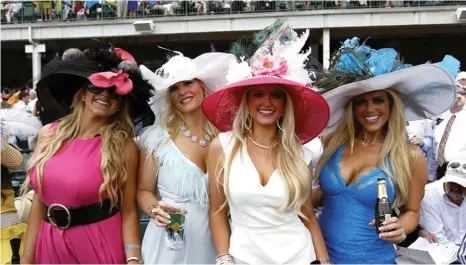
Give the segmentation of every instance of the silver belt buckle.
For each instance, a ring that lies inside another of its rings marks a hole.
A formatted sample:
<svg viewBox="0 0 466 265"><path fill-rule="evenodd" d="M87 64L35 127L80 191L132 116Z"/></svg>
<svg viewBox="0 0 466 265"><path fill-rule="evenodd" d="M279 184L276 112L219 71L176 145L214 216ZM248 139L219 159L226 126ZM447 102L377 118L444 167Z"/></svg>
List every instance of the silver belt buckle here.
<svg viewBox="0 0 466 265"><path fill-rule="evenodd" d="M47 218L52 225L57 228L63 230L67 229L71 224L71 215L69 209L65 206L61 204L52 204L48 207L47 212ZM59 210L63 210L65 211L67 215L66 220L67 220L67 224L64 226L60 226L57 222L52 215L52 211L56 209Z"/></svg>

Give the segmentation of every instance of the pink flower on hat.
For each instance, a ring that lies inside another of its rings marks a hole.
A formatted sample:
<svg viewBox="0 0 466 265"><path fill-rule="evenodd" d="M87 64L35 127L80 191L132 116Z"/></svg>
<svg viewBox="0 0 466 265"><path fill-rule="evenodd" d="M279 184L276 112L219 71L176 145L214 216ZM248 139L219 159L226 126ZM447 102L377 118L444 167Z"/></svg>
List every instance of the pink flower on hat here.
<svg viewBox="0 0 466 265"><path fill-rule="evenodd" d="M110 87L115 86L116 88L115 92L120 95L126 95L131 92L133 88L133 84L131 79L130 79L128 74L121 70L117 73L109 71L105 72L95 73L88 77L88 79L94 86L99 87L106 88Z"/></svg>
<svg viewBox="0 0 466 265"><path fill-rule="evenodd" d="M284 58L280 57L275 57L269 54L270 55L261 56L251 64L252 75L255 76L265 75L274 76L280 76L286 74L288 67L287 62Z"/></svg>

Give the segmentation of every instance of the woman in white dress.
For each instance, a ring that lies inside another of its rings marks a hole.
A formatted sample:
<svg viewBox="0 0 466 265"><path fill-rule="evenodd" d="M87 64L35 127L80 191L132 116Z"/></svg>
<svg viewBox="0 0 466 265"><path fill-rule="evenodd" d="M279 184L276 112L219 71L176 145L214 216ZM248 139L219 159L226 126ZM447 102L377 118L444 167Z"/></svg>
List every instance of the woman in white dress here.
<svg viewBox="0 0 466 265"><path fill-rule="evenodd" d="M310 88L309 74L303 67L310 50L304 54L300 53L309 34L307 30L300 38L284 21L277 21L264 36L265 42L259 46L257 52L245 61L232 63L227 78L229 82L228 86L206 97L203 103L203 109L206 116L222 132L211 144L207 161L209 180L210 210L210 225L217 254L217 264L309 264L317 259L322 263L330 263L319 225L313 211L311 195L312 172L311 153L302 145L317 137L327 124L329 113L328 105L322 97ZM231 215L231 223L229 228L228 211ZM239 52L240 58L245 55Z"/></svg>
<svg viewBox="0 0 466 265"><path fill-rule="evenodd" d="M137 198L140 208L153 218L146 229L141 248L143 261L148 264L215 264L215 252L209 227L208 210L208 191L206 169L207 146L217 133L215 128L205 119L201 109L202 101L209 91L225 85L225 76L230 60L235 60L233 55L221 53L207 53L192 60L180 54L175 56L154 73L141 66L142 75L155 87L158 107L157 120L161 123L149 127L140 137L141 161L139 169L139 182ZM174 228L170 223L170 212L178 212L184 214L184 222L179 219L173 220L179 227Z"/></svg>

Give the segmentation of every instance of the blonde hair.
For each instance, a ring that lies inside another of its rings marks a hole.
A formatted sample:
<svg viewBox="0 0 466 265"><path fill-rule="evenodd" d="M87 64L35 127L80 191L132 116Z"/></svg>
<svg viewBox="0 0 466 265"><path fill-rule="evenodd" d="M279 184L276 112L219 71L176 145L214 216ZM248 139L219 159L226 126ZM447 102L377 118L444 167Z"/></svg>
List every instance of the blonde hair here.
<svg viewBox="0 0 466 265"><path fill-rule="evenodd" d="M416 154L408 148L405 131L406 125L404 114L404 106L397 92L391 89L384 90L388 93L391 105L390 110L390 116L384 130L384 138L381 150L377 158L377 167L379 167L392 179L396 181L397 196L393 206L398 207L404 205L407 201L410 182L410 158ZM361 127L355 120L353 112L353 101L352 99L346 107L345 118L338 126L336 132L332 134L317 165L315 172L316 176L318 176L327 162L341 145L349 142L351 153L353 153L355 138Z"/></svg>
<svg viewBox="0 0 466 265"><path fill-rule="evenodd" d="M166 99L168 106L168 110L164 113L162 123L163 127L167 130L168 133L172 139L177 136L180 130L180 126L184 124L185 120L183 115L172 103L170 97L170 89L168 89L168 96L167 94ZM206 133L213 137L216 137L218 133L217 129L204 117L203 118L204 125L203 128ZM204 99L208 94L208 89L205 85L201 80L196 79L199 83L203 89Z"/></svg>
<svg viewBox="0 0 466 265"><path fill-rule="evenodd" d="M118 200L118 196L121 196L121 189L127 177L124 157L120 151L123 150L127 140L133 138L135 133L134 127L128 112L128 106L124 99L120 106L120 110L113 116L109 120L100 130L102 141L102 149L101 170L103 177L103 183L99 189L99 198L101 202L104 193L109 197L111 204L111 208L117 206ZM63 118L52 131L45 134L37 146L33 156L27 166L27 177L22 187L23 194L27 192L29 187L31 174L32 170L36 170L39 195L41 195L44 171L44 167L47 161L53 157L57 152L61 152L66 149L71 140L76 139L81 125L85 105L82 99L85 89L81 89L74 95L71 114Z"/></svg>
<svg viewBox="0 0 466 265"><path fill-rule="evenodd" d="M279 119L281 124L277 131L277 135L279 139L277 147L278 151L277 166L278 173L282 176L285 181L287 190L289 195L288 202L280 207L280 212L293 208L302 218L307 219L302 212L301 208L308 198L311 188L311 184L312 172L306 164L304 159L304 155L301 143L294 131L295 124L293 104L287 92L283 89L286 95L286 105L283 118ZM229 173L233 159L239 151L246 147L246 138L252 129L252 118L247 105L247 96L250 91L246 91L243 97L236 116L233 123L233 146L232 151L225 163L225 156L221 157L219 166L221 166L217 177L218 185L223 185L224 194L227 199L220 209L220 210L227 206L227 202L229 198Z"/></svg>

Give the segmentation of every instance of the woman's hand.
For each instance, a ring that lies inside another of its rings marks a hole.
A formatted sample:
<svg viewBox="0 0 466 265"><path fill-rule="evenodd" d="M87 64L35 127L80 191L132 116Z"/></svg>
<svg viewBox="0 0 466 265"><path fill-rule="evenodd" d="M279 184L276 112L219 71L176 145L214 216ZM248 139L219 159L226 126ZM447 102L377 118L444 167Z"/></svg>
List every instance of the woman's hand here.
<svg viewBox="0 0 466 265"><path fill-rule="evenodd" d="M389 242L393 244L397 244L405 240L406 239L406 235L400 221L397 217L393 217L383 222L381 227L375 229L379 229L380 233L379 236L380 238ZM375 220L374 220L370 223L371 227L375 225Z"/></svg>
<svg viewBox="0 0 466 265"><path fill-rule="evenodd" d="M180 212L184 214L188 213L185 209L181 208L175 208L170 206L164 202L162 201L158 201L155 205L151 207L150 211L151 215L154 219L157 226L162 227L168 227L166 226L170 224L170 216L168 213L169 211L176 212Z"/></svg>

